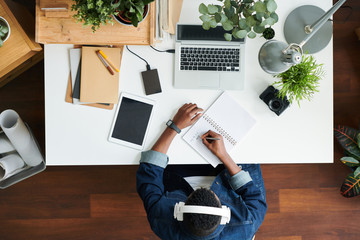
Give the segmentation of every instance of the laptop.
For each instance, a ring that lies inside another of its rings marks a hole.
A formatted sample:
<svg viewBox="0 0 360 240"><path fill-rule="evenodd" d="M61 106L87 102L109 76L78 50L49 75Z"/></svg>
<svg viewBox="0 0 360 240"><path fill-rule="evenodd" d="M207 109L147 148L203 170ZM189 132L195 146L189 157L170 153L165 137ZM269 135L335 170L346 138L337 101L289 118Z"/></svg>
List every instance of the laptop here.
<svg viewBox="0 0 360 240"><path fill-rule="evenodd" d="M204 30L201 25L193 25L177 24L176 29L175 55L174 80L174 84L175 88L188 88L197 89L201 88L208 89L221 89L242 90L244 87L245 43L245 39L234 39L231 41L226 41L224 37L225 30L220 26L208 30Z"/></svg>

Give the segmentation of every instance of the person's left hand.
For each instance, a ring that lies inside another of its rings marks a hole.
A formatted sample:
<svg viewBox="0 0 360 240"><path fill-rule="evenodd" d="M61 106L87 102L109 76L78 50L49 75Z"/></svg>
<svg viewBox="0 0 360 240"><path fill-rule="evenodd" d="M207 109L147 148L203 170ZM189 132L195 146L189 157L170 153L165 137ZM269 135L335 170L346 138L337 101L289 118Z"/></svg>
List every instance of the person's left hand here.
<svg viewBox="0 0 360 240"><path fill-rule="evenodd" d="M199 108L198 108L196 104L188 103L189 104L185 104L181 107L179 109L175 116L174 115L173 121L176 126L181 129L183 129L193 124L194 123L201 117L203 109Z"/></svg>

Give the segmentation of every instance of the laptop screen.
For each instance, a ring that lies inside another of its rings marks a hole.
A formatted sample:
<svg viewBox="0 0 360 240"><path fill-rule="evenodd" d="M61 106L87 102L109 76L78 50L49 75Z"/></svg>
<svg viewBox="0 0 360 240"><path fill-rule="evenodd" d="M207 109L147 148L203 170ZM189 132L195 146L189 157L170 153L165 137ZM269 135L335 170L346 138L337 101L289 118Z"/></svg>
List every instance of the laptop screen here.
<svg viewBox="0 0 360 240"><path fill-rule="evenodd" d="M190 41L196 40L217 41L227 41L224 37L224 35L227 31L224 30L222 26L218 26L215 28L211 28L208 30L203 29L202 25L184 25L178 24L177 27L177 40L192 40ZM239 39L233 38L232 42L239 42L244 43L246 39Z"/></svg>

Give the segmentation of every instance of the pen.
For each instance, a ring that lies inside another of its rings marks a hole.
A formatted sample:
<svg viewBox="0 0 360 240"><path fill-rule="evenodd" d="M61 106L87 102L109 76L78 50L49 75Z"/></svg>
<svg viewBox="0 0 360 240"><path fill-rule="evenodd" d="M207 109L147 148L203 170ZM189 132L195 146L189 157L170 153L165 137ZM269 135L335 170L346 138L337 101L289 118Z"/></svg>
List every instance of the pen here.
<svg viewBox="0 0 360 240"><path fill-rule="evenodd" d="M106 60L115 71L119 72L119 69L117 69L107 56L100 50L97 51L106 59Z"/></svg>
<svg viewBox="0 0 360 240"><path fill-rule="evenodd" d="M114 74L114 73L110 67L106 62L105 60L99 52L100 51L96 51L96 53L104 65L113 76Z"/></svg>
<svg viewBox="0 0 360 240"><path fill-rule="evenodd" d="M220 138L206 137L205 138L205 139L210 140L220 140Z"/></svg>

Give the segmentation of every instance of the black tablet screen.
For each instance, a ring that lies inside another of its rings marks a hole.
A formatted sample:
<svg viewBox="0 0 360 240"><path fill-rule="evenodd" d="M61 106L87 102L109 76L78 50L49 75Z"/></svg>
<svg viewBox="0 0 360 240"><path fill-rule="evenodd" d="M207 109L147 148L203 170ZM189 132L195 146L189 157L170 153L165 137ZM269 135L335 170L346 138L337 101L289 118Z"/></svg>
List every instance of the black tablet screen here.
<svg viewBox="0 0 360 240"><path fill-rule="evenodd" d="M132 99L127 98L123 97L118 113L112 135L112 137L125 141L139 145L142 145L151 113L153 106L149 104Z"/></svg>

